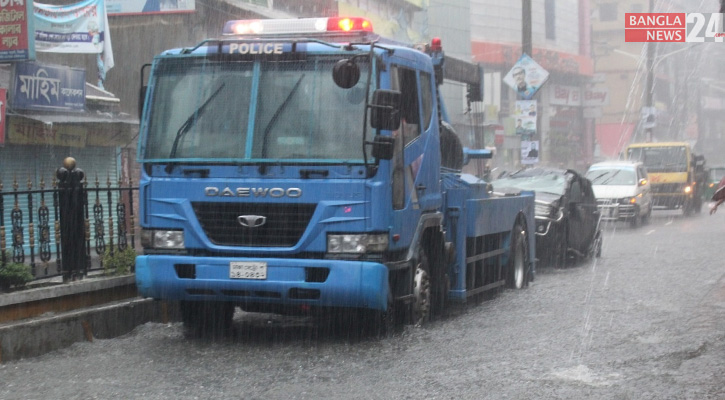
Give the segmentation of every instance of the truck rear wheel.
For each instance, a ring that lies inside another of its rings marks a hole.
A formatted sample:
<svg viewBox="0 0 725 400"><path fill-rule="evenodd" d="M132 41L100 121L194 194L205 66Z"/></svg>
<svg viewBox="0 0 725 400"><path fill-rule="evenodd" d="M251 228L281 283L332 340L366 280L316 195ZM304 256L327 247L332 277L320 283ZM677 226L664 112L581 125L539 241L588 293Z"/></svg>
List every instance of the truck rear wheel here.
<svg viewBox="0 0 725 400"><path fill-rule="evenodd" d="M511 253L509 259L506 283L508 288L519 289L524 289L528 284L528 237L525 229L521 224L517 222L512 231L511 246Z"/></svg>
<svg viewBox="0 0 725 400"><path fill-rule="evenodd" d="M232 303L222 302L194 301L181 301L180 306L181 316L184 327L187 333L197 337L204 336L221 336L229 333L231 327L235 307Z"/></svg>

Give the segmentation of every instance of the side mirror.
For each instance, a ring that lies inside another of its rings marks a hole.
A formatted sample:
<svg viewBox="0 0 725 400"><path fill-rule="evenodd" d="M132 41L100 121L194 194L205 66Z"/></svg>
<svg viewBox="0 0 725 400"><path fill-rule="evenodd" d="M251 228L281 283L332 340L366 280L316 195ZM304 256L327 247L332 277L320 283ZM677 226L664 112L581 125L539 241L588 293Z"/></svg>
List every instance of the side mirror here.
<svg viewBox="0 0 725 400"><path fill-rule="evenodd" d="M386 136L377 135L372 143L372 156L380 160L389 160L393 158L394 152L395 138Z"/></svg>
<svg viewBox="0 0 725 400"><path fill-rule="evenodd" d="M648 181L647 180L643 178L644 179L640 179L638 183L638 186L644 186L646 185Z"/></svg>
<svg viewBox="0 0 725 400"><path fill-rule="evenodd" d="M355 86L358 82L360 78L360 69L352 60L344 59L337 62L333 67L333 80L339 88L349 89Z"/></svg>
<svg viewBox="0 0 725 400"><path fill-rule="evenodd" d="M401 117L400 112L401 94L399 91L378 89L374 91L372 103L368 106L371 108L370 123L373 128L385 130L397 130L400 126Z"/></svg>

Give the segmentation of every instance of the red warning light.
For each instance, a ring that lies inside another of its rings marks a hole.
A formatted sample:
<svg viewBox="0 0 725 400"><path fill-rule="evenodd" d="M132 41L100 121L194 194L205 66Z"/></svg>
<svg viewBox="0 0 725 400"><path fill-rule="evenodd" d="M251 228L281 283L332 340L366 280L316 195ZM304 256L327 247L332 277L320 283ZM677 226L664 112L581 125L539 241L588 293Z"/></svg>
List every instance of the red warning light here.
<svg viewBox="0 0 725 400"><path fill-rule="evenodd" d="M431 40L430 50L434 52L437 52L442 51L442 46L441 39L437 37L436 37Z"/></svg>

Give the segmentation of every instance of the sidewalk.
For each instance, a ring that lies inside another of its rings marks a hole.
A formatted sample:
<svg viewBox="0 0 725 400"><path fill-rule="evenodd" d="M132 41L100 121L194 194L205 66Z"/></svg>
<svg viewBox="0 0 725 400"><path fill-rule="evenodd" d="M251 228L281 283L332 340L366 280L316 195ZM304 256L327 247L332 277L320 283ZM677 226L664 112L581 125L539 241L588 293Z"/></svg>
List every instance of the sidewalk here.
<svg viewBox="0 0 725 400"><path fill-rule="evenodd" d="M59 282L46 282L24 290L0 294L0 363L23 358L36 356L71 345L76 342L86 340L113 338L129 332L139 325L150 321L169 322L169 308L167 303L138 297L134 275L111 277L97 275L87 277L82 280L67 283Z"/></svg>

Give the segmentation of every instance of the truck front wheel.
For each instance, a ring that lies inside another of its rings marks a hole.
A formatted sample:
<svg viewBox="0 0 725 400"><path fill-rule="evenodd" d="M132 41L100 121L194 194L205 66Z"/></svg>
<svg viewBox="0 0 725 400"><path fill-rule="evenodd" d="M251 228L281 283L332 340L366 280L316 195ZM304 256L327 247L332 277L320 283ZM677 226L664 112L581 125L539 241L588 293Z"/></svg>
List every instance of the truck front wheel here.
<svg viewBox="0 0 725 400"><path fill-rule="evenodd" d="M235 307L232 303L222 302L192 301L181 301L180 306L181 316L184 327L188 334L198 337L205 336L220 336L228 333L232 325L232 321Z"/></svg>
<svg viewBox="0 0 725 400"><path fill-rule="evenodd" d="M429 321L431 313L431 294L430 267L427 255L423 249L420 249L416 266L414 273L414 299L412 317L412 322L416 325L422 325Z"/></svg>

